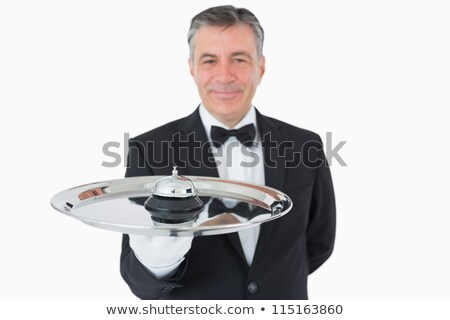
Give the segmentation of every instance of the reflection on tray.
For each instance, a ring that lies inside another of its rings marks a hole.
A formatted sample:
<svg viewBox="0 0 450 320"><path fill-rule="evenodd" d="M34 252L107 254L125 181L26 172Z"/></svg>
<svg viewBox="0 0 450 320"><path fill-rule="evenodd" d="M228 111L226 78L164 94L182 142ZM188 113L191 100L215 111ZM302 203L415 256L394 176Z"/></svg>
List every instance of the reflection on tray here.
<svg viewBox="0 0 450 320"><path fill-rule="evenodd" d="M103 188L97 188L95 189L91 189L86 191L79 194L78 197L81 200L86 200L93 197L99 196L105 194L105 193L103 190Z"/></svg>
<svg viewBox="0 0 450 320"><path fill-rule="evenodd" d="M209 197L200 197L205 205L203 209L195 220L190 223L173 224L173 226L212 226L233 224L242 223L248 221L254 221L263 220L272 214L272 212L263 208L248 204L248 203L227 198ZM128 199L139 206L143 206L147 199L147 197L133 197ZM172 225L169 223L158 223L158 219L154 219L154 225L157 226L166 227ZM151 217L152 213L148 212Z"/></svg>

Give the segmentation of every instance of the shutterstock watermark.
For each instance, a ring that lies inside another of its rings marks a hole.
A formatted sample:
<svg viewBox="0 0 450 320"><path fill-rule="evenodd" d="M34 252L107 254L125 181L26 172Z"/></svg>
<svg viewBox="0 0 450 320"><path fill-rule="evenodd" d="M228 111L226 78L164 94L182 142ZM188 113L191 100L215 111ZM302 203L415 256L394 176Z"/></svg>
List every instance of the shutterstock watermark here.
<svg viewBox="0 0 450 320"><path fill-rule="evenodd" d="M202 142L195 137L195 132L181 138L181 133L174 134L171 139L157 142L151 141L142 142L130 139L130 133L124 133L123 142L111 141L105 143L102 148L103 155L108 158L100 164L104 167L111 168L121 166L127 167L127 157L132 157L133 166L141 168L148 166L155 168L170 168L175 164L181 167L187 166L196 168L205 167L212 168L222 165L229 167L237 164L233 162L233 155L236 148L240 148L243 155L242 160L237 165L245 167L254 167L264 160L264 165L273 168L284 166L288 168L294 168L302 165L309 168L316 168L324 165L331 166L336 162L341 166L348 166L339 152L348 141L340 141L333 145L332 133L327 131L324 145L318 140L306 141L300 144L294 141L287 140L281 142L273 139L271 133L264 135L260 141L253 142L252 146L247 147L235 140L226 143L221 147L216 148L209 142Z"/></svg>

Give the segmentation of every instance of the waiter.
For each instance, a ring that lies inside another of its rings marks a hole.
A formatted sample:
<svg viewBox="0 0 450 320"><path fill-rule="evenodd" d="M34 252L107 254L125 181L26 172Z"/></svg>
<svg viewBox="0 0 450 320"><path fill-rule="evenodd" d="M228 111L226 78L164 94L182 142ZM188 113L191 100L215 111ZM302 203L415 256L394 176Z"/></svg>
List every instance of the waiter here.
<svg viewBox="0 0 450 320"><path fill-rule="evenodd" d="M188 116L152 130L130 140L126 177L170 174L173 165L177 165L179 174L216 177L247 181L265 185L284 191L292 200L294 205L291 212L281 218L252 229L225 235L197 237L167 237L132 235L123 235L121 262L121 274L134 294L142 299L307 299L307 277L326 261L332 253L335 236L335 202L331 176L324 154L320 137L314 133L263 115L253 106L252 100L265 71L265 58L263 54L264 31L256 17L247 9L230 6L208 8L192 19L188 35L190 72L198 88L202 103Z"/></svg>

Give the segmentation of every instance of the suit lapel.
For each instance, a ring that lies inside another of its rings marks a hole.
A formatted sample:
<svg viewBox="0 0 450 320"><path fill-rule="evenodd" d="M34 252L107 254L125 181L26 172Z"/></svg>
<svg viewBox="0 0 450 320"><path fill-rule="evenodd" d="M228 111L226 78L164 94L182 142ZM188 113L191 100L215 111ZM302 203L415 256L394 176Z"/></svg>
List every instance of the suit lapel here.
<svg viewBox="0 0 450 320"><path fill-rule="evenodd" d="M185 119L185 121L181 122L178 128L180 134L179 139L174 139L174 150L175 156L174 160L180 168L184 169L182 174L187 175L213 177L219 177L213 154L210 150L205 130L199 114L199 107L192 114Z"/></svg>
<svg viewBox="0 0 450 320"><path fill-rule="evenodd" d="M278 190L282 190L284 185L285 171L286 166L284 157L279 152L278 146L284 141L288 141L288 137L281 132L281 126L277 124L271 119L260 114L257 109L257 120L258 128L262 141L264 160L265 185L274 188ZM262 223L253 261L257 260L270 236L274 223L272 222Z"/></svg>
<svg viewBox="0 0 450 320"><path fill-rule="evenodd" d="M264 168L265 176L265 185L277 189L282 189L284 185L285 169L285 158L280 155L277 147L283 142L288 140L288 138L281 130L281 125L276 124L273 120L260 114L258 110L256 110L257 116L257 123L260 134L262 140L262 144L265 164Z"/></svg>

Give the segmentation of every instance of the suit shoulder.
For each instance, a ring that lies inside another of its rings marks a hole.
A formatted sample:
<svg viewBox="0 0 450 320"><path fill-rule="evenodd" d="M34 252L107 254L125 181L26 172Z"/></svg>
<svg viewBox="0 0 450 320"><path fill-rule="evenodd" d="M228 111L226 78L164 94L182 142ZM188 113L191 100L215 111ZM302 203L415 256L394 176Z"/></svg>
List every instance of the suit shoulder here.
<svg viewBox="0 0 450 320"><path fill-rule="evenodd" d="M312 131L302 128L293 125L283 121L273 118L269 117L265 117L284 133L293 139L297 139L307 141L321 141L320 135Z"/></svg>
<svg viewBox="0 0 450 320"><path fill-rule="evenodd" d="M131 138L131 140L143 142L148 141L164 140L172 137L175 133L179 131L179 125L188 117L184 117L170 122L156 128L150 130L135 137Z"/></svg>

